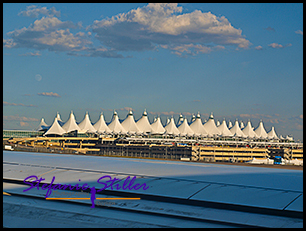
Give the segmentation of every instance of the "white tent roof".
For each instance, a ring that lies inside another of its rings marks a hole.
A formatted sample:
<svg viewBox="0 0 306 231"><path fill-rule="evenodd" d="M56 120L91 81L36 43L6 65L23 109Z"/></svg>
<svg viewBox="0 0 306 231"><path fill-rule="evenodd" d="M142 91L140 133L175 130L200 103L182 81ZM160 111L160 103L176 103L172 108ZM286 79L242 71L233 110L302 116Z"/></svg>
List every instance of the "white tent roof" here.
<svg viewBox="0 0 306 231"><path fill-rule="evenodd" d="M293 137L291 137L287 135L286 138L287 140L292 141L293 141Z"/></svg>
<svg viewBox="0 0 306 231"><path fill-rule="evenodd" d="M98 131L96 132L103 133L111 133L111 131L106 124L106 122L105 122L103 114L101 113L99 120L92 126Z"/></svg>
<svg viewBox="0 0 306 231"><path fill-rule="evenodd" d="M226 123L225 119L224 119L221 125L217 127L221 133L222 136L231 136L229 137L233 136L233 135L228 128L226 124Z"/></svg>
<svg viewBox="0 0 306 231"><path fill-rule="evenodd" d="M38 131L44 129L44 127L48 127L49 125L46 124L44 120L44 118L42 118L40 123L37 129L36 130Z"/></svg>
<svg viewBox="0 0 306 231"><path fill-rule="evenodd" d="M279 139L277 135L276 134L274 127L272 127L270 132L268 132L268 138L271 139Z"/></svg>
<svg viewBox="0 0 306 231"><path fill-rule="evenodd" d="M60 115L58 111L57 113L57 117L58 121L63 122L60 117Z"/></svg>
<svg viewBox="0 0 306 231"><path fill-rule="evenodd" d="M259 126L258 126L256 130L255 128L255 133L257 134L258 138L262 138L264 139L268 138L268 135L263 125L263 123L264 122L260 121Z"/></svg>
<svg viewBox="0 0 306 231"><path fill-rule="evenodd" d="M194 133L192 129L190 127L187 122L187 121L186 117L178 128L179 131L181 136L190 136L194 135Z"/></svg>
<svg viewBox="0 0 306 231"><path fill-rule="evenodd" d="M212 113L211 116L210 116L208 121L203 125L208 134L208 136L222 135L221 134L221 133L217 127L214 120L213 115Z"/></svg>
<svg viewBox="0 0 306 231"><path fill-rule="evenodd" d="M189 124L192 124L196 120L196 116L193 113L191 119L190 119L190 123ZM201 123L203 123L201 122ZM202 124L202 125L204 125Z"/></svg>
<svg viewBox="0 0 306 231"><path fill-rule="evenodd" d="M73 113L73 112L72 110L70 116L68 120L62 127L67 133L73 131L78 130L76 131L80 131L80 129L76 122L75 117Z"/></svg>
<svg viewBox="0 0 306 231"><path fill-rule="evenodd" d="M242 131L239 126L238 120L236 120L234 125L230 130L231 133L236 137L242 137L246 138L247 137Z"/></svg>
<svg viewBox="0 0 306 231"><path fill-rule="evenodd" d="M170 123L170 119L167 117L166 123L165 126L166 126Z"/></svg>
<svg viewBox="0 0 306 231"><path fill-rule="evenodd" d="M141 133L150 133L152 132L152 128L149 121L147 116L147 112L145 110L142 116L136 123Z"/></svg>
<svg viewBox="0 0 306 231"><path fill-rule="evenodd" d="M108 126L111 131L116 134L126 134L127 132L120 123L119 120L119 118L116 111L114 111L113 117L112 121Z"/></svg>
<svg viewBox="0 0 306 231"><path fill-rule="evenodd" d="M240 124L240 128L243 129L245 127L243 121L241 121Z"/></svg>
<svg viewBox="0 0 306 231"><path fill-rule="evenodd" d="M245 135L249 138L257 138L257 134L255 133L250 121L249 120L245 128L242 130Z"/></svg>
<svg viewBox="0 0 306 231"><path fill-rule="evenodd" d="M157 117L155 122L151 124L152 132L154 134L164 134L165 132L166 131L161 122L160 117Z"/></svg>
<svg viewBox="0 0 306 231"><path fill-rule="evenodd" d="M96 131L96 130L93 126L89 118L88 112L87 111L84 119L79 125L78 125L81 131L79 132L84 133L88 132L92 133L95 133Z"/></svg>
<svg viewBox="0 0 306 231"><path fill-rule="evenodd" d="M59 125L57 117L54 120L53 124L51 126L48 130L44 135L48 135L52 134L61 135L67 132Z"/></svg>
<svg viewBox="0 0 306 231"><path fill-rule="evenodd" d="M233 127L232 122L230 120L229 123L228 127L229 129Z"/></svg>
<svg viewBox="0 0 306 231"><path fill-rule="evenodd" d="M182 114L180 114L178 121L176 125L178 127L184 122L184 118Z"/></svg>
<svg viewBox="0 0 306 231"><path fill-rule="evenodd" d="M133 112L131 111L130 110L126 118L121 124L122 126L128 133L133 134L139 134L141 133L140 130L137 125L135 121L133 116Z"/></svg>
<svg viewBox="0 0 306 231"><path fill-rule="evenodd" d="M190 126L190 127L193 131L196 137L197 136L207 136L208 134L203 125L201 121L200 114L198 113L195 120Z"/></svg>
<svg viewBox="0 0 306 231"><path fill-rule="evenodd" d="M173 116L170 120L170 121L166 127L165 125L166 133L170 135L174 135L176 136L180 134L180 132L176 126L174 120Z"/></svg>

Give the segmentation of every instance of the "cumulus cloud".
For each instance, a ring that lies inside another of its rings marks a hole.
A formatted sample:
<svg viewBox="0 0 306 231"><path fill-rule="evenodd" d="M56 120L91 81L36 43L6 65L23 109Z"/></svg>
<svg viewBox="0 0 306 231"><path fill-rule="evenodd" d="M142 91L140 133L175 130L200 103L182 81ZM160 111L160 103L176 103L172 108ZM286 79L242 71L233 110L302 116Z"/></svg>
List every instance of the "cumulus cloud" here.
<svg viewBox="0 0 306 231"><path fill-rule="evenodd" d="M133 9L126 13L122 13L111 17L100 20L95 20L93 24L86 27L86 33L81 31L73 33L69 30L82 28L82 21L75 24L70 21L62 21L58 18L61 13L54 8L49 9L45 7L29 6L25 10L20 12L19 15L28 17L37 18L30 26L14 30L7 33L8 38L3 39L3 47L8 49L15 48L28 48L38 50L47 50L57 52L66 52L68 55L79 56L115 58L128 58L132 56L125 57L117 52L155 50L159 48L166 49L179 56L192 56L209 53L213 51L225 49L227 45L236 48L248 48L251 43L242 34L242 30L233 27L225 16L218 17L210 12L204 12L197 10L190 13L183 13L183 7L179 6L175 3L151 3L145 6ZM100 41L101 45L97 47L93 44L92 39L96 39Z"/></svg>
<svg viewBox="0 0 306 231"><path fill-rule="evenodd" d="M13 39L3 39L3 46L6 48L12 48L16 46L18 44L16 43L15 43Z"/></svg>
<svg viewBox="0 0 306 231"><path fill-rule="evenodd" d="M4 101L3 102L3 106L17 106L32 107L37 107L37 106L30 104L31 105L26 105L21 103L15 104L17 103L11 103Z"/></svg>
<svg viewBox="0 0 306 231"><path fill-rule="evenodd" d="M25 11L22 11L17 15L22 16L34 18L37 18L40 14L48 16L54 16L60 17L60 11L56 11L56 10L53 6L51 9L47 9L47 7L39 7L35 5L30 5L32 6L27 6Z"/></svg>
<svg viewBox="0 0 306 231"><path fill-rule="evenodd" d="M241 48L248 48L250 42L242 36L242 31L233 27L230 23L224 16L218 17L210 12L204 13L198 10L188 13L182 13L182 7L178 7L176 3L167 4L165 3L151 3L146 6L134 9L126 13L122 13L112 17L98 21L97 19L91 27L93 32L96 33L96 38L104 45L118 51L125 51L129 50L133 51L152 50L159 46L163 48L172 50L175 54L180 55L184 52L193 55L200 53L208 53L213 49L207 45L214 46L218 46L219 49L227 45L232 45Z"/></svg>
<svg viewBox="0 0 306 231"><path fill-rule="evenodd" d="M255 49L258 50L263 50L263 47L259 45L260 46L256 46Z"/></svg>
<svg viewBox="0 0 306 231"><path fill-rule="evenodd" d="M40 96L44 96L57 97L61 97L59 94L51 92L44 92L40 93L36 93Z"/></svg>
<svg viewBox="0 0 306 231"><path fill-rule="evenodd" d="M80 32L73 35L70 31L71 28L76 28L78 27L68 20L64 22L55 17L52 16L48 17L43 17L40 19L35 20L35 22L28 27L25 27L21 29L16 29L6 34L11 38L7 39L3 39L3 46L7 48L29 48L38 50L42 50L46 49L52 51L72 51L76 50L78 51L86 49L85 46L92 43L92 42L87 39L87 34Z"/></svg>
<svg viewBox="0 0 306 231"><path fill-rule="evenodd" d="M284 45L283 45L276 43L272 43L268 45L269 47L276 48L283 48L292 46L292 44L291 43Z"/></svg>
<svg viewBox="0 0 306 231"><path fill-rule="evenodd" d="M209 46L204 46L199 44L195 44L197 45L191 43L191 44L172 45L161 45L161 47L167 49L172 50L172 54L173 53L179 56L186 55L190 55L194 56L200 53L209 53L214 50L226 49L224 48L226 47L218 45L213 47Z"/></svg>

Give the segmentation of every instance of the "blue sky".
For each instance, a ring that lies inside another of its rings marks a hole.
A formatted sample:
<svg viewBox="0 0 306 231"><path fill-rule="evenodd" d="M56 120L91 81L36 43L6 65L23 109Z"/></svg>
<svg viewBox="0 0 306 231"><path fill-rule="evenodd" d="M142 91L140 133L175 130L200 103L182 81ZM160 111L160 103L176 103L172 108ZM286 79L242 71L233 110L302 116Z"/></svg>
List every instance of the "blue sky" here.
<svg viewBox="0 0 306 231"><path fill-rule="evenodd" d="M203 122L213 112L215 119L247 122L249 118L256 129L261 118L267 131L274 125L277 134L291 135L296 139L303 139L303 16L303 4L297 4L121 4L3 4L3 129L18 129L31 130L36 128L43 116L48 124L52 123L57 111L65 122L72 109L78 122L82 121L87 110L92 122L96 122L101 112L104 113L106 121L110 121L113 111L117 109L120 119L125 119L129 108L133 109L136 121L140 117L144 109L148 111L151 122L156 115L160 115L163 122L172 115L176 120L181 112L189 119L192 113L201 112Z"/></svg>

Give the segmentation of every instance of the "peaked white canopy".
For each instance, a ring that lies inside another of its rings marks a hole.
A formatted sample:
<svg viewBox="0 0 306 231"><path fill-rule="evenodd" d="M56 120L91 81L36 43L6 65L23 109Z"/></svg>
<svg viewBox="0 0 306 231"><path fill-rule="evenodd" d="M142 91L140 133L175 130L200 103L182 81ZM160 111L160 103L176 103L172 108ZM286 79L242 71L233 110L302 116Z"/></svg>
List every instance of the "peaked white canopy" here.
<svg viewBox="0 0 306 231"><path fill-rule="evenodd" d="M208 134L208 136L212 136L221 135L221 133L217 127L214 120L213 115L212 113L211 116L210 116L208 121L203 125Z"/></svg>
<svg viewBox="0 0 306 231"><path fill-rule="evenodd" d="M54 134L59 135L61 135L67 132L59 125L57 117L54 120L53 124L51 126L48 130L44 135L44 136Z"/></svg>
<svg viewBox="0 0 306 231"><path fill-rule="evenodd" d="M264 122L260 121L259 126L255 129L255 133L256 133L258 138L260 138L264 139L268 138L268 135L263 125L263 123Z"/></svg>
<svg viewBox="0 0 306 231"><path fill-rule="evenodd" d="M187 121L186 117L178 128L179 131L181 136L193 136L194 134L193 130L190 127L187 122Z"/></svg>
<svg viewBox="0 0 306 231"><path fill-rule="evenodd" d="M293 137L291 137L287 135L286 138L287 140L292 141L293 141Z"/></svg>
<svg viewBox="0 0 306 231"><path fill-rule="evenodd" d="M92 126L97 130L98 133L111 133L111 131L108 126L107 126L105 121L104 118L103 114L101 113L99 120Z"/></svg>
<svg viewBox="0 0 306 231"><path fill-rule="evenodd" d="M225 136L232 137L233 135L228 128L226 124L226 123L225 119L224 119L221 125L217 127L221 133L222 136Z"/></svg>
<svg viewBox="0 0 306 231"><path fill-rule="evenodd" d="M257 138L257 134L255 133L250 121L251 120L249 120L246 126L242 131L246 136L246 137L251 138Z"/></svg>
<svg viewBox="0 0 306 231"><path fill-rule="evenodd" d="M242 129L245 127L243 121L241 121L240 126L241 130Z"/></svg>
<svg viewBox="0 0 306 231"><path fill-rule="evenodd" d="M193 123L196 119L196 117L193 113L189 124ZM199 114L199 113L198 112L198 114ZM202 125L203 125L203 124L202 123Z"/></svg>
<svg viewBox="0 0 306 231"><path fill-rule="evenodd" d="M242 131L239 126L238 120L236 120L234 125L230 130L230 131L233 135L233 136L237 137L241 137L245 138L247 137Z"/></svg>
<svg viewBox="0 0 306 231"><path fill-rule="evenodd" d="M165 126L166 132L167 134L172 135L178 136L180 133L180 132L176 126L174 120L173 116L170 120L170 121L166 127Z"/></svg>
<svg viewBox="0 0 306 231"><path fill-rule="evenodd" d="M36 128L37 131L42 130L49 126L50 125L48 125L45 123L44 118L42 118L39 125L37 129Z"/></svg>
<svg viewBox="0 0 306 231"><path fill-rule="evenodd" d="M152 132L152 128L150 124L148 118L147 113L145 110L142 116L136 123L141 133L150 133Z"/></svg>
<svg viewBox="0 0 306 231"><path fill-rule="evenodd" d="M268 138L271 139L279 139L277 135L276 134L274 127L272 127L270 132L268 132Z"/></svg>
<svg viewBox="0 0 306 231"><path fill-rule="evenodd" d="M170 119L167 117L166 123L165 126L166 126L170 123Z"/></svg>
<svg viewBox="0 0 306 231"><path fill-rule="evenodd" d="M229 123L228 127L229 129L233 127L232 122L230 120Z"/></svg>
<svg viewBox="0 0 306 231"><path fill-rule="evenodd" d="M206 137L208 134L203 125L200 117L200 116L199 112L196 117L196 118L193 123L191 123L190 127L193 131L195 136L199 136Z"/></svg>
<svg viewBox="0 0 306 231"><path fill-rule="evenodd" d="M73 112L72 110L70 116L68 120L62 127L68 134L69 132L77 130L79 133L80 129L76 122L75 117L73 113Z"/></svg>
<svg viewBox="0 0 306 231"><path fill-rule="evenodd" d="M178 127L184 122L184 118L182 114L180 114L178 121L176 125Z"/></svg>
<svg viewBox="0 0 306 231"><path fill-rule="evenodd" d="M93 126L89 118L88 112L87 111L84 119L84 120L78 125L80 129L81 134L82 133L87 133L85 132L91 133L95 133L96 131L96 130Z"/></svg>
<svg viewBox="0 0 306 231"><path fill-rule="evenodd" d="M58 111L57 114L57 119L59 122L63 122L60 117L60 115Z"/></svg>
<svg viewBox="0 0 306 231"><path fill-rule="evenodd" d="M166 131L161 122L161 121L160 117L157 117L155 123L154 121L151 125L152 130L152 134L164 134Z"/></svg>
<svg viewBox="0 0 306 231"><path fill-rule="evenodd" d="M111 133L118 134L126 134L127 132L120 123L119 120L119 119L118 115L116 111L114 111L112 122L108 125L109 129L113 132Z"/></svg>
<svg viewBox="0 0 306 231"><path fill-rule="evenodd" d="M124 129L130 134L141 134L140 130L137 125L134 119L133 112L131 111L130 110L126 118L121 124Z"/></svg>

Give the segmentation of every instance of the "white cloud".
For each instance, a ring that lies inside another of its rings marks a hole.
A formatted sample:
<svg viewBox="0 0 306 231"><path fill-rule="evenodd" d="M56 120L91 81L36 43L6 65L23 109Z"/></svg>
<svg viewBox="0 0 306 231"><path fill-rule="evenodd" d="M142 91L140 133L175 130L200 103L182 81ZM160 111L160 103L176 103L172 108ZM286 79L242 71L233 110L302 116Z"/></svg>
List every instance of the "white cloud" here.
<svg viewBox="0 0 306 231"><path fill-rule="evenodd" d="M60 16L60 12L55 10L55 9L53 6L51 9L47 9L47 7L40 7L34 5L28 6L27 6L25 11L22 11L17 15L22 16L34 18L37 18L40 14L48 16L54 16L54 15L58 17Z"/></svg>
<svg viewBox="0 0 306 231"><path fill-rule="evenodd" d="M283 45L275 43L273 43L271 44L267 45L273 48L283 48Z"/></svg>
<svg viewBox="0 0 306 231"><path fill-rule="evenodd" d="M6 48L12 48L16 46L17 45L14 41L13 39L3 39L3 46Z"/></svg>
<svg viewBox="0 0 306 231"><path fill-rule="evenodd" d="M4 47L9 48L18 48L22 47L36 49L40 50L47 49L53 51L71 51L78 50L78 51L86 49L85 45L93 43L88 40L86 35L84 33L80 32L76 34L72 34L68 28L77 28L73 23L68 21L64 22L55 17L42 17L41 19L37 19L34 23L27 28L17 29L6 34L12 39L3 40Z"/></svg>
<svg viewBox="0 0 306 231"><path fill-rule="evenodd" d="M283 45L276 43L272 43L268 45L269 47L276 48L283 48L292 46L292 44L291 43L284 45Z"/></svg>
<svg viewBox="0 0 306 231"><path fill-rule="evenodd" d="M209 12L205 13L199 10L196 10L190 13L183 13L183 7L179 6L175 3L151 3L146 6L131 10L126 13L122 13L100 21L96 20L91 26L86 27L86 33L81 31L73 33L69 29L82 29L82 21L75 24L69 21L62 21L57 18L61 13L53 8L49 9L45 7L28 6L25 11L21 11L19 15L36 18L42 16L41 18L37 19L28 27L17 29L7 33L8 38L3 40L3 47L8 49L13 48L28 48L38 50L46 50L58 52L67 52L68 55L79 56L119 58L125 57L117 52L153 50L159 47L170 50L173 53L180 56L203 54L218 50L223 49L227 46L231 46L237 49L244 48L248 48L251 43L242 35L241 29L234 28L228 20L223 16L219 17ZM93 45L92 39L98 39L102 44L97 47Z"/></svg>
<svg viewBox="0 0 306 231"><path fill-rule="evenodd" d="M51 92L44 92L40 93L36 93L40 96L44 96L57 97L61 97L59 94Z"/></svg>
<svg viewBox="0 0 306 231"><path fill-rule="evenodd" d="M200 53L207 53L211 49L206 45L215 46L219 46L232 45L241 48L248 48L250 42L242 36L242 31L233 27L224 16L218 17L210 12L206 13L196 10L190 13L182 13L182 7L178 7L177 4L154 4L156 3L132 10L126 13L122 13L107 19L104 19L100 21L96 20L91 28L101 43L115 50L120 51L133 50L137 51L144 50L154 50L157 44L165 48L174 49L187 51L192 52L187 47L195 49ZM177 51L179 55L182 51Z"/></svg>
<svg viewBox="0 0 306 231"><path fill-rule="evenodd" d="M299 30L295 31L296 35L297 34L303 35L303 31Z"/></svg>
<svg viewBox="0 0 306 231"><path fill-rule="evenodd" d="M263 48L263 47L259 45L260 46L256 46L255 49L258 50L262 50Z"/></svg>

